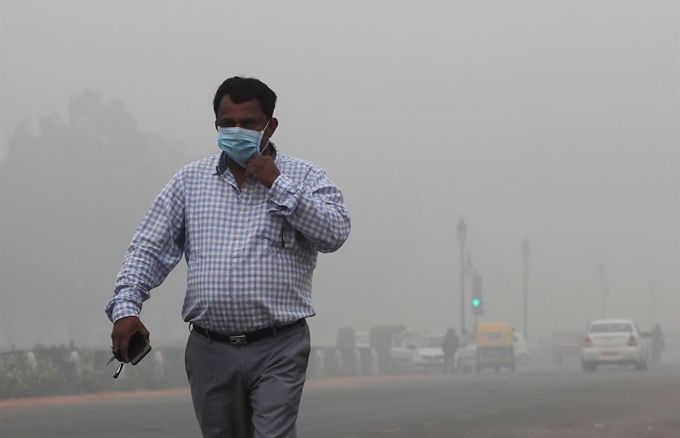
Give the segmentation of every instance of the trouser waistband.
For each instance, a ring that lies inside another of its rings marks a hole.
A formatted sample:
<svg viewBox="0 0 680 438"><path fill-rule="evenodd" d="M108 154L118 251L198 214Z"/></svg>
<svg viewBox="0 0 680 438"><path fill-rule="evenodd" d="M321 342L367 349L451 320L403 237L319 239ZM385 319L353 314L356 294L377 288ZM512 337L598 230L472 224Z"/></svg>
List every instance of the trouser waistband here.
<svg viewBox="0 0 680 438"><path fill-rule="evenodd" d="M277 334L304 322L306 319L301 319L292 323L281 326L264 328L253 332L235 335L228 335L206 329L192 323L192 331L197 333L212 340L228 343L235 345L245 345Z"/></svg>

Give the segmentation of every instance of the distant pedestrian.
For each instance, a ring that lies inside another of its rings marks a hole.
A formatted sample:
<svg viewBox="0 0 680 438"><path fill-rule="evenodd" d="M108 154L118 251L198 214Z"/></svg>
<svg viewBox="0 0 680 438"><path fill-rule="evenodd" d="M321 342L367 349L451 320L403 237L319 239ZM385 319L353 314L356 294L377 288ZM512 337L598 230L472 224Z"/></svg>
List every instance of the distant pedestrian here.
<svg viewBox="0 0 680 438"><path fill-rule="evenodd" d="M444 338L442 349L444 353L444 364L443 373L445 374L455 371L454 360L455 354L458 349L460 345L460 339L456 332L456 330L452 328L449 328Z"/></svg>

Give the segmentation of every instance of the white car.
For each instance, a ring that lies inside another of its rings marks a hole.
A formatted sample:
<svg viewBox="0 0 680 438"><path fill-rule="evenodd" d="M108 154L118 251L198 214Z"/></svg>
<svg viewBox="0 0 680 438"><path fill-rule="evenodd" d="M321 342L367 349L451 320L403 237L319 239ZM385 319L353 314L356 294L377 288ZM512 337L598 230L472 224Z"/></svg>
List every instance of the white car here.
<svg viewBox="0 0 680 438"><path fill-rule="evenodd" d="M437 333L435 334L430 334L412 335L403 339L399 344L392 347L390 351L391 357L397 368L403 371L428 374L433 371L442 373L444 364L444 356L442 348L444 337L444 333Z"/></svg>
<svg viewBox="0 0 680 438"><path fill-rule="evenodd" d="M465 372L470 372L476 368L476 345L474 336L470 336L463 344L455 354L454 359L455 368ZM513 348L516 361L520 364L527 364L530 360L528 344L522 333L514 331L513 334Z"/></svg>
<svg viewBox="0 0 680 438"><path fill-rule="evenodd" d="M470 372L476 368L476 341L473 333L463 340L460 347L456 352L454 356L454 365L456 370L460 370L466 372Z"/></svg>
<svg viewBox="0 0 680 438"><path fill-rule="evenodd" d="M526 364L530 362L530 357L528 343L524 336L522 332L515 331L513 334L513 343L514 355L517 363L522 364Z"/></svg>
<svg viewBox="0 0 680 438"><path fill-rule="evenodd" d="M599 365L610 364L627 364L634 365L636 369L643 370L647 368L650 349L648 334L642 332L631 319L603 319L592 321L586 329L581 350L581 363L584 371L595 371Z"/></svg>

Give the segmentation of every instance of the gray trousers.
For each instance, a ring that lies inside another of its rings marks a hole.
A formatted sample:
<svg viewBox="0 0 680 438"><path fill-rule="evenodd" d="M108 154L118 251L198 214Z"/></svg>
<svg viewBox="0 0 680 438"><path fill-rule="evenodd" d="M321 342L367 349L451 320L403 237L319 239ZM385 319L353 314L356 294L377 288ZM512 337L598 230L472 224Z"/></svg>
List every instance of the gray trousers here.
<svg viewBox="0 0 680 438"><path fill-rule="evenodd" d="M197 333L190 333L185 352L185 365L196 415L204 438L297 438L296 423L311 348L308 324L304 322L282 332L246 345L234 345L209 339Z"/></svg>

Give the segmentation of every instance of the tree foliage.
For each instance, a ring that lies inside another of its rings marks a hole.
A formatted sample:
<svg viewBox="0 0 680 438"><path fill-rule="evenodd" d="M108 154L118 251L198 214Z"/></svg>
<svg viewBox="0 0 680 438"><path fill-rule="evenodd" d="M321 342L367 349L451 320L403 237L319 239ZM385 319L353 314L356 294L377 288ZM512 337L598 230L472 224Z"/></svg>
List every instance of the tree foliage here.
<svg viewBox="0 0 680 438"><path fill-rule="evenodd" d="M158 135L142 132L121 102L103 102L98 92L86 90L69 102L66 116L48 115L39 117L35 124L23 122L17 126L8 143L5 159L0 166L0 329L12 343L32 342L24 336L27 331L48 330L66 319L69 341L85 339L94 320L105 318L103 308L112 290L114 279L135 228L153 199L166 182L189 159L179 144L171 144Z"/></svg>

